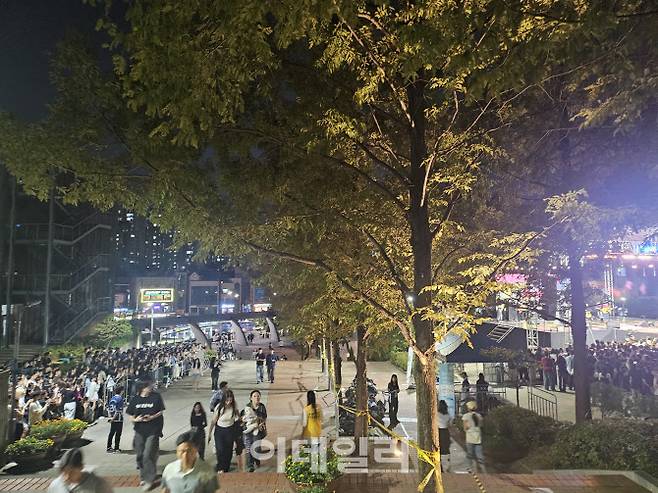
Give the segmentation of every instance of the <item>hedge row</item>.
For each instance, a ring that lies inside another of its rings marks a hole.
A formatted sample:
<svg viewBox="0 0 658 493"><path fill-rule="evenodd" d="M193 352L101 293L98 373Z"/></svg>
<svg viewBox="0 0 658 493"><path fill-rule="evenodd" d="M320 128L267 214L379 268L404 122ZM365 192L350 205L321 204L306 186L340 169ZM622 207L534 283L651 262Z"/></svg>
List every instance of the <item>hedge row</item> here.
<svg viewBox="0 0 658 493"><path fill-rule="evenodd" d="M390 362L395 366L406 372L407 369L408 353L407 351L392 351L390 354Z"/></svg>
<svg viewBox="0 0 658 493"><path fill-rule="evenodd" d="M549 447L554 443L556 436L562 425L548 417L544 417L524 408L512 406L500 406L490 411L485 418L483 427L484 445L490 457L498 462L511 462L526 456L533 448Z"/></svg>
<svg viewBox="0 0 658 493"><path fill-rule="evenodd" d="M542 417L528 410L512 406L501 406L491 411L484 420L483 433L484 437L483 441L486 455L496 461L506 463L520 459L533 452L540 453L545 462L541 468L572 469L631 470L642 471L658 478L658 423L645 420L627 419L622 418L591 422L579 425L571 425L556 422L550 418Z"/></svg>

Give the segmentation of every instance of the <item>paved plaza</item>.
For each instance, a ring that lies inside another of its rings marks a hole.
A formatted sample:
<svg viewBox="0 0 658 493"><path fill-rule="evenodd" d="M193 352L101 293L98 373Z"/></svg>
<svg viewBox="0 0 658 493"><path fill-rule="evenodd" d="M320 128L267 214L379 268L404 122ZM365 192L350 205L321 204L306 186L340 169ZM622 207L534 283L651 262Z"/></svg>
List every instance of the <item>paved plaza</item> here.
<svg viewBox="0 0 658 493"><path fill-rule="evenodd" d="M241 407L247 404L249 393L256 388L262 391L262 399L268 410L268 439L275 443L280 438L286 439L286 446L301 435L301 413L307 390L317 390L319 403L323 408L325 434L332 435L335 431L334 396L328 389L328 380L318 360L300 361L289 351L291 358L278 364L274 384L256 384L255 365L252 360L225 361L219 379L227 381ZM638 493L646 491L622 476L607 476L602 479L587 475L556 476L549 473L540 475L483 475L480 479L486 493L533 491L560 493L592 492L611 493ZM85 431L83 451L87 466L110 481L117 493L140 492L132 447L133 432L130 423L126 422L121 442L122 453L106 454L105 445L109 424L102 419ZM206 409L211 394L209 373L202 380L199 392L194 392L191 379L183 379L161 391L166 406L163 435L160 445L159 473L168 462L175 460L175 438L189 428L190 411L195 401L201 401ZM370 491L385 492L407 492L416 490L418 479L414 471L416 462L411 460L411 473L403 474L388 470L377 473L344 475L331 485L333 490L346 493ZM276 453L273 458L265 461L256 473L231 472L220 476L221 493L251 491L270 492L291 492L295 491L283 474L277 473ZM57 472L55 468L36 472L22 472L6 467L0 478L0 491L27 492L45 491ZM453 439L451 451L453 473L445 475L446 491L482 493L475 478L466 473L467 466L464 452ZM400 395L399 424L395 431L406 437L416 440L415 395L413 391L403 390ZM392 373L397 373L404 385L404 374L387 362L369 362L368 377L374 380L379 389L384 389ZM349 385L355 374L355 364L346 360L343 364L343 387ZM215 465L214 447L211 443L206 452L206 459L210 464ZM235 458L231 470L238 470Z"/></svg>

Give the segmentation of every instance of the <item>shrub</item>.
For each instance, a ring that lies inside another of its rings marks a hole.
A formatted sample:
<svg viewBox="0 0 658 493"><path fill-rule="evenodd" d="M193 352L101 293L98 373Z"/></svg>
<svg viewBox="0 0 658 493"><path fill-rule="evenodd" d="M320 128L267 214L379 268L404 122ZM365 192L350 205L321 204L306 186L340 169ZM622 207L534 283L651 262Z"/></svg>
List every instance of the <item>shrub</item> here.
<svg viewBox="0 0 658 493"><path fill-rule="evenodd" d="M38 439L32 436L28 436L8 445L5 450L5 454L10 457L14 458L27 457L46 452L50 450L54 446L54 442L50 439Z"/></svg>
<svg viewBox="0 0 658 493"><path fill-rule="evenodd" d="M53 420L45 420L31 427L29 434L31 436L38 439L43 439L52 438L64 435L74 434L83 431L87 428L88 424L82 420L76 419L73 420L59 419Z"/></svg>
<svg viewBox="0 0 658 493"><path fill-rule="evenodd" d="M524 408L506 405L495 408L484 418L483 433L483 444L488 455L500 462L511 462L527 455L532 449L552 445L561 426L559 423L548 417L544 417Z"/></svg>
<svg viewBox="0 0 658 493"><path fill-rule="evenodd" d="M658 424L642 420L622 419L611 419L570 426L559 433L549 454L552 467L557 468L580 469L640 470L658 477Z"/></svg>
<svg viewBox="0 0 658 493"><path fill-rule="evenodd" d="M395 366L406 372L407 369L408 353L407 351L392 351L389 358L391 363Z"/></svg>
<svg viewBox="0 0 658 493"><path fill-rule="evenodd" d="M68 432L67 422L63 419L57 419L55 420L46 420L34 425L30 428L29 435L37 439L46 439L64 435Z"/></svg>
<svg viewBox="0 0 658 493"><path fill-rule="evenodd" d="M311 455L308 451L301 451L299 455L299 460L295 460L293 454L287 457L285 463L285 469L286 477L292 482L298 485L312 486L317 485L324 485L340 475L338 468L338 457L334 454L332 450L327 450L327 465L326 472L312 472Z"/></svg>
<svg viewBox="0 0 658 493"><path fill-rule="evenodd" d="M311 486L302 487L296 491L298 491L298 493L327 493L327 487L323 485L313 485Z"/></svg>
<svg viewBox="0 0 658 493"><path fill-rule="evenodd" d="M599 382L595 382L590 387L590 392L592 404L596 406L601 410L602 416L608 416L615 413L624 414L624 394L623 389Z"/></svg>
<svg viewBox="0 0 658 493"><path fill-rule="evenodd" d="M600 409L603 417L615 416L620 417L647 418L658 418L658 397L651 395L643 395L626 392L622 388L601 382L595 382L590 386L592 403Z"/></svg>
<svg viewBox="0 0 658 493"><path fill-rule="evenodd" d="M72 434L77 433L83 431L88 427L88 423L79 419L74 419L72 420L66 420L65 422L67 430L67 434Z"/></svg>

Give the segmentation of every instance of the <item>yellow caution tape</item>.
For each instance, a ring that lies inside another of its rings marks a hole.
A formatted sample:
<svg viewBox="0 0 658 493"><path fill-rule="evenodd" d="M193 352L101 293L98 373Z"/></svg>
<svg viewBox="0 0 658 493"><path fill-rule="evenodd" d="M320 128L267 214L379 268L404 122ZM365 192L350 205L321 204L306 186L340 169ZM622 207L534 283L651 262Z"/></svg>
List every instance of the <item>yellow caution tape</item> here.
<svg viewBox="0 0 658 493"><path fill-rule="evenodd" d="M358 417L363 416L367 416L368 424L373 423L384 432L399 441L404 443L415 450L419 459L428 464L431 468L430 470L418 485L417 491L422 493L431 479L433 475L437 476L437 488L438 493L444 493L444 489L442 481L441 458L440 451L428 451L423 449L414 441L400 435L388 428L382 423L373 418L370 414L368 410L360 410L339 404L338 407ZM477 475L473 474L477 485L482 493L487 493ZM335 378L332 364L331 373L332 379ZM335 380L332 388L336 389ZM338 397L336 394L336 399L338 402Z"/></svg>

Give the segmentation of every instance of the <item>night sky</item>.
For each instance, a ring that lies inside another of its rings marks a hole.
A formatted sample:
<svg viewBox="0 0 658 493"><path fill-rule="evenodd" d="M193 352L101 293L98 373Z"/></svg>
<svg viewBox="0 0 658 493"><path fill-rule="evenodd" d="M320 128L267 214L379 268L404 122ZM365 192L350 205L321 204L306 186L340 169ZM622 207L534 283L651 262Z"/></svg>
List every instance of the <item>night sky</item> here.
<svg viewBox="0 0 658 493"><path fill-rule="evenodd" d="M77 30L87 33L93 33L96 20L98 16L95 9L83 4L82 0L0 0L0 111L9 112L25 120L33 121L45 116L47 103L54 97L54 92L48 81L48 66L49 58L57 42L61 40L69 30Z"/></svg>

